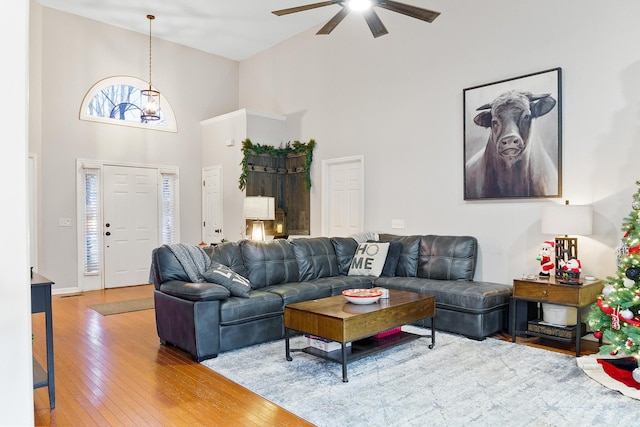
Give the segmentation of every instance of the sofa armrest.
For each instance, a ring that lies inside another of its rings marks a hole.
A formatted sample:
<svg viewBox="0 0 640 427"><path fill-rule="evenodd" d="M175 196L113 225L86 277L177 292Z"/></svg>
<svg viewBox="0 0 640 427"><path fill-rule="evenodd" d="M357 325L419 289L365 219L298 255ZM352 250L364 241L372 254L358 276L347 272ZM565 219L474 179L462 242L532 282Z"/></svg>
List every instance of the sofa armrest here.
<svg viewBox="0 0 640 427"><path fill-rule="evenodd" d="M193 283L175 280L171 280L161 284L159 290L164 293L180 298L192 301L200 301L223 300L230 297L230 291L226 288L218 284L206 282L198 283Z"/></svg>

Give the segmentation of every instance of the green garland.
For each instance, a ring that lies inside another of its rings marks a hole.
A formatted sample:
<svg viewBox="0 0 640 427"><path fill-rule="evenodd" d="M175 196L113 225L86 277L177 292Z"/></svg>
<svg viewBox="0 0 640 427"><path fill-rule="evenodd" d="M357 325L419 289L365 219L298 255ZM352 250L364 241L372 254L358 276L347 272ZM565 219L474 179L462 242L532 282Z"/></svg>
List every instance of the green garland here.
<svg viewBox="0 0 640 427"><path fill-rule="evenodd" d="M256 155L267 154L276 157L285 157L291 154L304 154L306 158L304 169L304 177L307 190L311 189L311 182L310 171L313 155L313 150L316 143L312 138L308 143L303 143L299 141L295 141L292 143L288 143L283 147L276 147L268 145L253 144L249 139L245 139L242 144L243 159L241 163L242 168L242 172L239 179L239 189L243 191L246 187L249 168L248 159L251 155Z"/></svg>

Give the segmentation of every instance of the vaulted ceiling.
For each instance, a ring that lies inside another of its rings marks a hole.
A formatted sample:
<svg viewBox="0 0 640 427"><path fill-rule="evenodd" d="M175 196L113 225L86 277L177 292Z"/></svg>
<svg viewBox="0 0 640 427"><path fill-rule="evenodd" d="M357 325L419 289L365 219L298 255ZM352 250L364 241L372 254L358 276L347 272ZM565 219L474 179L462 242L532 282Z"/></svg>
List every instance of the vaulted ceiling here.
<svg viewBox="0 0 640 427"><path fill-rule="evenodd" d="M271 11L315 2L316 0L162 0L146 1L116 0L37 0L41 5L115 26L142 33L149 33L149 23L145 15L152 14L156 17L152 25L153 36L235 60L242 60L271 47L306 30L324 23L340 10L340 5L333 5L303 12L279 17L271 13Z"/></svg>

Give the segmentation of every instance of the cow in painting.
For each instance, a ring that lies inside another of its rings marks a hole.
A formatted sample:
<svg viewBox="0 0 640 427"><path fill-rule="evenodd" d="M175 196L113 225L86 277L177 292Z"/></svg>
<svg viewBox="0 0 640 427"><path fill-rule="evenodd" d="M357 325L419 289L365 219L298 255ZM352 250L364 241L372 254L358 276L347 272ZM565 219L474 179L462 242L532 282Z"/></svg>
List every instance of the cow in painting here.
<svg viewBox="0 0 640 427"><path fill-rule="evenodd" d="M490 130L486 146L468 160L465 166L465 199L516 197L532 197L558 194L558 169L540 141L536 141L533 134L534 120L550 112L556 106L556 100L548 94L534 95L528 92L510 91L498 96L493 102L481 106L475 111L481 111L474 117L474 123Z"/></svg>

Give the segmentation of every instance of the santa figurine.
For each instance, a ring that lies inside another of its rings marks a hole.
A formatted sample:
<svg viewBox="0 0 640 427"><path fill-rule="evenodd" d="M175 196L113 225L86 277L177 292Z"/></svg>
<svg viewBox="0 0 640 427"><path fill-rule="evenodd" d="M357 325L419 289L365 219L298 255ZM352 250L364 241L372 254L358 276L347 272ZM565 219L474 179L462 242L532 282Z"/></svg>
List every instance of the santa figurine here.
<svg viewBox="0 0 640 427"><path fill-rule="evenodd" d="M559 265L562 270L562 274L566 281L573 281L577 282L579 280L581 269L581 264L580 260L576 259L570 259L565 262L564 260L560 260Z"/></svg>
<svg viewBox="0 0 640 427"><path fill-rule="evenodd" d="M551 276L551 270L553 270L555 266L554 262L551 257L555 255L554 248L556 244L552 241L544 241L539 253L536 259L540 262L541 270L538 276L548 278Z"/></svg>

